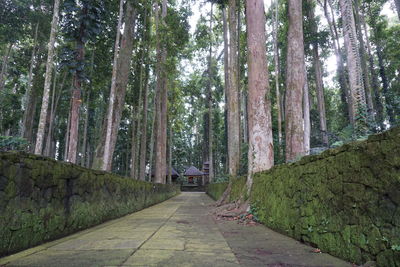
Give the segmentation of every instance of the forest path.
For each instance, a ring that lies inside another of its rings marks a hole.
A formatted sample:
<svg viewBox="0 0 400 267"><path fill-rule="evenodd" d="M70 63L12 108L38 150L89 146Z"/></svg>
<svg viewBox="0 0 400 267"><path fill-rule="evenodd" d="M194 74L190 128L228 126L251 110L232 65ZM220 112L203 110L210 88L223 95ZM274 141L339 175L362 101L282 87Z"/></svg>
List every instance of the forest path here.
<svg viewBox="0 0 400 267"><path fill-rule="evenodd" d="M116 220L111 221L72 235L16 254L0 260L9 262L6 266L149 266L290 266L351 266L350 264L324 253L313 253L314 249L290 238L277 233L261 225L251 226L245 226L233 221L223 221L215 220L210 214L212 201L205 193L184 192L177 196L159 204Z"/></svg>

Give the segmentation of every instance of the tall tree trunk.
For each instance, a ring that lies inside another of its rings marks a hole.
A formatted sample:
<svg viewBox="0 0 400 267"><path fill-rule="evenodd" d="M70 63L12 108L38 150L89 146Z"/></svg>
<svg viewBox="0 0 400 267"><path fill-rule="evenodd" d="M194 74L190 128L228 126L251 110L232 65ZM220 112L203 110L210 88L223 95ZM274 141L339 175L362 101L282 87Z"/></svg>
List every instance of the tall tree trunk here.
<svg viewBox="0 0 400 267"><path fill-rule="evenodd" d="M96 158L96 162L101 162L100 167L96 164L95 168L99 168L106 171L111 171L113 156L117 139L118 131L125 99L126 90L130 71L131 62L133 47L133 32L135 27L136 11L133 7L131 1L127 1L126 6L126 13L124 19L125 26L121 41L120 49L118 54L117 63L112 67L117 70L112 70L117 72L115 77L114 86L111 87L107 113L105 137L104 139L104 143L100 143L97 149Z"/></svg>
<svg viewBox="0 0 400 267"><path fill-rule="evenodd" d="M279 155L281 156L283 155L282 132L282 119L281 100L279 84L279 74L280 76L279 67L279 55L278 38L278 34L279 6L279 1L275 0L275 4L274 27L274 52L275 74L275 85L276 103L277 109L278 139L278 147Z"/></svg>
<svg viewBox="0 0 400 267"><path fill-rule="evenodd" d="M148 114L147 110L148 106L148 85L149 69L147 64L146 69L146 75L143 96L143 116L141 130L140 153L140 163L139 175L139 179L144 181L145 179L146 162L147 142L147 132Z"/></svg>
<svg viewBox="0 0 400 267"><path fill-rule="evenodd" d="M155 180L151 177L154 176L153 167L153 160L154 146L154 142L156 130L156 120L157 114L156 116L157 108L156 99L154 99L153 117L152 121L150 138L150 142L149 167L149 177L148 179L150 182L153 181Z"/></svg>
<svg viewBox="0 0 400 267"><path fill-rule="evenodd" d="M48 121L48 125L49 125L47 133L45 146L43 154L48 157L50 156L53 136L53 131L52 133L54 121L54 113L56 97L57 76L57 71L55 70L53 82L53 87L51 92L52 96L51 97L50 112L48 115L49 119Z"/></svg>
<svg viewBox="0 0 400 267"><path fill-rule="evenodd" d="M325 0L322 4L321 0L317 0L324 10L324 14L328 23L330 32L332 39L332 43L331 41L332 48L335 52L337 65L337 74L341 91L341 98L343 105L343 111L346 116L348 121L352 124L353 117L350 115L354 113L353 112L352 99L348 88L348 84L344 65L343 60L341 49L339 41L339 37L336 25L336 22L332 6L331 0Z"/></svg>
<svg viewBox="0 0 400 267"><path fill-rule="evenodd" d="M81 165L82 167L86 166L86 162L89 160L88 157L87 153L88 141L88 137L89 117L89 108L91 95L89 90L86 96L86 108L84 122L84 128L82 146L82 152Z"/></svg>
<svg viewBox="0 0 400 267"><path fill-rule="evenodd" d="M400 21L400 0L394 0L397 11L397 13Z"/></svg>
<svg viewBox="0 0 400 267"><path fill-rule="evenodd" d="M38 97L38 84L40 80L40 75L34 75L32 82L32 87L29 91L27 98L26 105L23 118L23 127L22 137L26 138L30 143L34 143L33 131L34 121L35 116ZM38 51L37 65L36 63L34 72L39 74L41 71L41 66L44 59ZM31 152L34 152L34 147L32 147Z"/></svg>
<svg viewBox="0 0 400 267"><path fill-rule="evenodd" d="M8 63L9 58L11 54L12 48L14 44L12 43L10 43L3 57L2 62L0 74L0 91L2 91L4 89L6 77L6 74Z"/></svg>
<svg viewBox="0 0 400 267"><path fill-rule="evenodd" d="M356 27L353 12L352 0L340 0L339 3L343 24L344 42L346 50L347 60L347 66L349 77L349 82L353 108L353 114L351 114L353 125L358 132L362 133L366 131L366 103L364 87L362 75L361 61L357 42Z"/></svg>
<svg viewBox="0 0 400 267"><path fill-rule="evenodd" d="M303 91L303 109L304 129L304 147L305 155L309 155L310 151L310 145L311 131L310 110L310 99L309 92L308 79L307 75L306 66L304 66L305 71L304 82L305 80Z"/></svg>
<svg viewBox="0 0 400 267"><path fill-rule="evenodd" d="M372 81L373 97L374 101L373 101L376 112L376 121L380 127L381 131L385 128L384 123L382 98L381 97L380 91L380 87L377 74L375 68L374 58L372 52L372 50L369 37L367 25L365 21L365 19L363 15L361 15L361 20L363 25L364 33L366 40L367 49L369 65Z"/></svg>
<svg viewBox="0 0 400 267"><path fill-rule="evenodd" d="M155 148L156 150L154 183L164 183L165 185L166 171L167 127L167 100L168 102L167 93L167 75L165 65L164 67L167 57L167 53L166 44L162 43L160 39L161 37L160 27L158 27L157 32L158 37L157 52L158 64L157 79L157 83L156 85L157 89L158 111L156 115L156 141ZM165 24L165 18L167 14L167 0L163 0L162 3L161 19L160 23Z"/></svg>
<svg viewBox="0 0 400 267"><path fill-rule="evenodd" d="M271 108L269 94L270 90L266 52L266 47L265 26L266 22L264 10L264 5L263 1L255 0L246 0L247 43L248 49L248 115L249 137L248 166L247 191L249 196L253 181L252 176L253 173L269 169L274 165L274 155L272 131Z"/></svg>
<svg viewBox="0 0 400 267"><path fill-rule="evenodd" d="M25 131L27 120L26 122L28 114L26 113L27 105L29 101L29 97L31 96L32 83L33 79L33 72L35 65L37 42L38 33L39 23L36 23L34 37L34 41L32 49L30 65L28 77L27 87L25 92L23 104L24 110L25 108L24 113L21 130L21 136L23 137Z"/></svg>
<svg viewBox="0 0 400 267"><path fill-rule="evenodd" d="M72 97L71 97L69 105L69 109L67 122L66 133L65 139L64 154L64 158L63 156L64 161L66 161L68 156L68 150L70 138L70 134L69 131L71 123L71 115L72 101ZM73 88L73 85L72 86Z"/></svg>
<svg viewBox="0 0 400 267"><path fill-rule="evenodd" d="M224 5L222 8L223 29L224 51L224 83L225 91L224 89L225 94L224 119L225 139L224 137L225 143L224 142L226 153L228 153L228 119L229 115L228 107L229 83L229 47L228 32L228 28L226 14L226 8ZM226 160L224 163L226 168L226 172L228 172L229 160L229 156L226 156Z"/></svg>
<svg viewBox="0 0 400 267"><path fill-rule="evenodd" d="M132 146L136 146L134 147L135 152L131 154L131 174L130 172L132 178L141 179L138 177L139 173L139 164L140 152L139 154L140 145L139 143L141 135L141 115L143 111L143 107L142 96L146 87L145 82L146 82L144 61L145 55L145 47L144 40L142 40L142 47L140 63L139 89L138 105L136 117L136 130L135 139L132 139ZM146 13L144 19L146 23L146 18L147 14ZM143 26L146 27L146 25Z"/></svg>
<svg viewBox="0 0 400 267"><path fill-rule="evenodd" d="M288 0L289 23L288 36L287 68L286 83L285 119L286 137L286 161L292 161L305 154L304 137L304 125L302 99L303 101L303 89L305 85L305 74L304 51L303 28L302 5L302 0Z"/></svg>
<svg viewBox="0 0 400 267"><path fill-rule="evenodd" d="M209 183L213 182L214 177L213 156L213 104L212 93L213 79L212 74L213 76L212 69L212 32L213 10L213 5L211 2L210 21L209 31L210 37L209 55L208 70L208 74L209 78L208 85L208 120L209 118L208 127L208 148L209 156L208 154L209 168Z"/></svg>
<svg viewBox="0 0 400 267"><path fill-rule="evenodd" d="M323 71L318 49L319 47L318 40L314 40L312 44L312 53L314 69L314 73L316 84L317 105L318 109L319 117L319 123L321 135L322 142L325 147L328 147L329 143L328 139L327 128L326 114L324 93L323 76ZM308 0L311 7L308 11L308 16L311 21L311 31L312 35L317 36L318 32L318 28L317 23L315 19L315 8L312 0Z"/></svg>
<svg viewBox="0 0 400 267"><path fill-rule="evenodd" d="M368 71L366 50L364 40L362 29L361 15L360 12L361 12L359 4L360 4L360 0L353 1L354 5L354 11L356 28L357 36L359 44L359 50L361 63L361 67L364 86L366 99L367 109L368 115L371 122L375 122L375 112L372 99L371 87L370 80L370 76Z"/></svg>
<svg viewBox="0 0 400 267"><path fill-rule="evenodd" d="M173 136L172 123L170 122L169 132L168 149L168 168L167 172L168 176L167 182L168 184L172 184L172 149L173 143L172 145Z"/></svg>
<svg viewBox="0 0 400 267"><path fill-rule="evenodd" d="M91 95L91 91L88 87L86 94L86 108L85 113L83 138L82 145L82 151L81 166L84 167L88 165L87 163L90 162L89 156L88 153L88 143L89 121L90 111ZM94 48L91 55L90 76L93 79L94 63L95 49Z"/></svg>
<svg viewBox="0 0 400 267"><path fill-rule="evenodd" d="M43 95L41 109L40 117L38 127L38 131L36 137L35 154L42 154L44 137L46 125L46 121L48 109L49 101L49 95L52 77L53 66L54 58L53 59L54 53L54 48L59 18L59 10L60 0L55 0L54 5L53 11L53 15L51 25L50 37L48 45L48 53L47 58L45 79Z"/></svg>
<svg viewBox="0 0 400 267"><path fill-rule="evenodd" d="M240 115L238 91L238 60L237 37L237 27L238 23L237 14L237 0L229 0L229 66L228 71L229 83L227 96L228 114L228 161L229 175L234 176L238 174L240 162Z"/></svg>
<svg viewBox="0 0 400 267"><path fill-rule="evenodd" d="M131 178L135 178L135 169L136 147L135 143L136 137L136 128L137 122L136 113L138 112L136 108L134 107L132 111L132 115L131 132L131 151L130 156L131 154L130 163L130 176Z"/></svg>
<svg viewBox="0 0 400 267"><path fill-rule="evenodd" d="M379 40L376 44L376 50L378 59L379 71L381 79L382 85L382 90L384 97L385 95L386 107L386 111L389 118L389 122L391 126L395 124L395 117L392 100L389 90L389 83L387 78L386 73L384 62L384 58L383 51L380 41Z"/></svg>
<svg viewBox="0 0 400 267"><path fill-rule="evenodd" d="M112 121L114 109L114 104L116 96L116 84L118 67L119 67L118 61L119 55L121 30L123 15L123 9L124 1L120 0L119 7L119 13L117 26L116 37L114 45L114 53L112 75L111 86L109 98L109 103L104 128L105 126L105 134L96 150L96 158L94 162L93 168L105 170L109 169L108 168L108 164L110 160L110 151L112 135Z"/></svg>

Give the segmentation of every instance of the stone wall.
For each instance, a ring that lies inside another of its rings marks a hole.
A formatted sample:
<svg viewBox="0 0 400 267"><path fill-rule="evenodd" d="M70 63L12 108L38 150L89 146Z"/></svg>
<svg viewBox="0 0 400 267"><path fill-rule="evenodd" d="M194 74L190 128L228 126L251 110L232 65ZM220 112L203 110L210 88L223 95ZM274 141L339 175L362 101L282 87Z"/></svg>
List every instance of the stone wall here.
<svg viewBox="0 0 400 267"><path fill-rule="evenodd" d="M388 266L393 267L400 266L400 128L398 127L381 134L370 136L367 141L351 143L335 149L328 150L319 155L305 157L295 163L279 165L268 171L255 174L253 187L250 198L252 207L261 222L271 228L319 248L325 252L359 264L369 261L376 261L378 266ZM209 191L219 192L223 189L214 190L213 187L222 187L222 185L209 185Z"/></svg>
<svg viewBox="0 0 400 267"><path fill-rule="evenodd" d="M165 200L179 193L179 187L171 185L152 184L123 177L100 171L90 170L79 166L29 154L5 152L0 154L0 256L2 256L37 245L45 241L61 237L85 228L128 214Z"/></svg>

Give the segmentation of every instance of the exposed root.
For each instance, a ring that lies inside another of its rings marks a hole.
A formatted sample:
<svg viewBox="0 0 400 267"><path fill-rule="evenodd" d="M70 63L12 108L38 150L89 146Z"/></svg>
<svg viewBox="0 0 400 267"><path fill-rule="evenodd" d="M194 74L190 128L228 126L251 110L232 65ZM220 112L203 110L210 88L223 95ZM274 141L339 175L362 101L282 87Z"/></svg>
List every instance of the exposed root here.
<svg viewBox="0 0 400 267"><path fill-rule="evenodd" d="M226 189L220 198L215 204L216 207L219 207L224 205L227 204L229 195L230 195L232 186L231 182L230 181Z"/></svg>
<svg viewBox="0 0 400 267"><path fill-rule="evenodd" d="M253 215L249 213L249 205L248 201L245 202L241 204L239 203L241 202L235 202L226 204L222 206L216 207L212 212L216 220L239 221L237 222L246 225L255 225L257 224L255 220Z"/></svg>

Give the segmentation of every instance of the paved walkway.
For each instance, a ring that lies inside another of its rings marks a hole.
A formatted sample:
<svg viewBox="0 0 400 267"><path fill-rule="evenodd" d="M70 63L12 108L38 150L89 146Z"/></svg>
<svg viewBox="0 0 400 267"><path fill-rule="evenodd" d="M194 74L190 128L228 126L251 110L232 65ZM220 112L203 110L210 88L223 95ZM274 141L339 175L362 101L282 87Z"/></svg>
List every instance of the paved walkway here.
<svg viewBox="0 0 400 267"><path fill-rule="evenodd" d="M352 266L327 254L313 253L313 249L292 239L274 232L263 226L244 226L230 221L216 221L208 214L211 209L210 204L214 202L204 193L183 193L178 196L159 204L136 213L103 224L61 239L22 252L5 258L0 259L0 265L7 263L5 266L117 266L270 266L278 267L301 266Z"/></svg>

